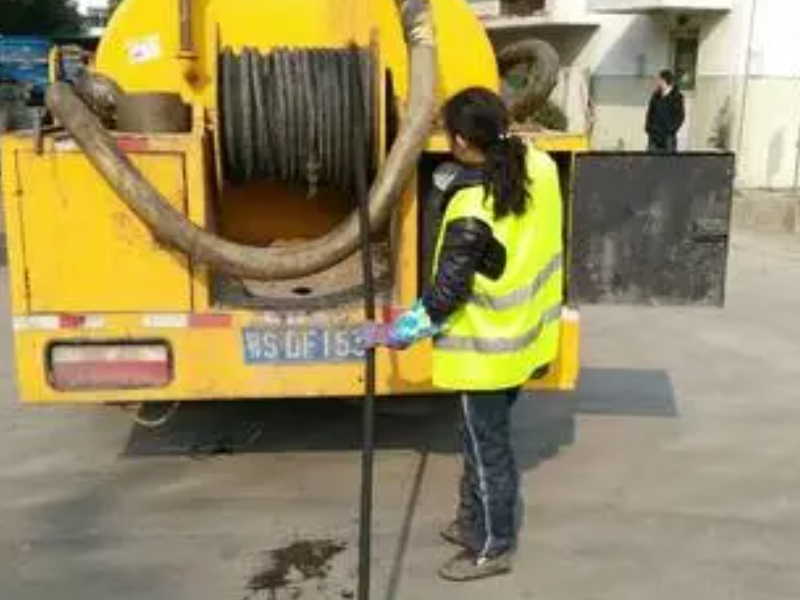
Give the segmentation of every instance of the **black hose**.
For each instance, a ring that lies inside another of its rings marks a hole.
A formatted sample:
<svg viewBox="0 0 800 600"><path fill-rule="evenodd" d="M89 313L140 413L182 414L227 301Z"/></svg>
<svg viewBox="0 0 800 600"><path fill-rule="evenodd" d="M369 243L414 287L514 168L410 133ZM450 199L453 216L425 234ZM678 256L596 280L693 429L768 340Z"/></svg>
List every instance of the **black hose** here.
<svg viewBox="0 0 800 600"><path fill-rule="evenodd" d="M253 91L251 61L252 55L246 48L238 61L239 75L240 97L242 116L242 129L236 143L241 144L241 148L243 160L244 180L251 180L255 172L255 161L253 140L256 128L254 123L252 106L253 102Z"/></svg>
<svg viewBox="0 0 800 600"><path fill-rule="evenodd" d="M365 125L364 155L368 166L367 179L374 173L377 136L375 96L373 89L375 63L369 49L306 49L278 48L267 54L246 47L238 54L225 47L220 56L219 80L224 173L226 180L234 184L267 179L307 185L312 196L321 184L352 192L357 161L353 129L353 103L363 104L362 118ZM359 90L354 89L357 70L362 81Z"/></svg>
<svg viewBox="0 0 800 600"><path fill-rule="evenodd" d="M374 322L376 315L375 287L371 248L371 236L369 216L369 203L368 178L369 158L366 153L369 146L367 142L367 124L368 112L360 100L365 92L362 66L357 48L350 48L355 61L348 62L356 101L349 102L353 126L352 142L354 162L353 167L353 187L358 200L360 223L362 261L363 265L365 315L367 322ZM362 441L362 474L360 507L358 600L369 600L371 579L371 553L375 427L376 357L374 348L368 348L365 357L365 391L363 404Z"/></svg>

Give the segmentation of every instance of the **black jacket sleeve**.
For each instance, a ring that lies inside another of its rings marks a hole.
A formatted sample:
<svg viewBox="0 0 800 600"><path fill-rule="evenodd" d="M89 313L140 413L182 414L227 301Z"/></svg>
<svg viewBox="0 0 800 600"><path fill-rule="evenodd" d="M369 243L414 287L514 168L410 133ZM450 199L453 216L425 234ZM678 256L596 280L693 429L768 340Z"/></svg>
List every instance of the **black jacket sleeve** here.
<svg viewBox="0 0 800 600"><path fill-rule="evenodd" d="M454 312L467 301L471 294L475 273L479 271L493 240L492 230L488 224L477 218L459 218L449 223L445 232L439 257L436 275L432 284L423 296L422 301L429 315L434 323L441 324Z"/></svg>
<svg viewBox="0 0 800 600"><path fill-rule="evenodd" d="M646 117L645 125L645 129L646 133L651 134L654 132L654 107L656 100L656 96L657 95L653 94L650 99L648 106Z"/></svg>

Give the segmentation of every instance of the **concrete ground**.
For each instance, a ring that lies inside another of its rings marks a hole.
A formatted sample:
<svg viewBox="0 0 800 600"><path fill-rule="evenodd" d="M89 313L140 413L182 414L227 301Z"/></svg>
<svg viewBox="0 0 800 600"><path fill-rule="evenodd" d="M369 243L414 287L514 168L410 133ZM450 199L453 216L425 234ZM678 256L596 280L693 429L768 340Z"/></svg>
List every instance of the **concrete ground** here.
<svg viewBox="0 0 800 600"><path fill-rule="evenodd" d="M742 189L736 191L734 195L732 220L736 227L750 231L756 231L766 233L800 233L800 194L797 189L777 190L753 189Z"/></svg>
<svg viewBox="0 0 800 600"><path fill-rule="evenodd" d="M459 467L452 430L454 407L445 401L433 412L380 417L377 474L374 599L387 600L471 599L624 600L698 598L705 600L795 600L800 594L800 363L800 238L738 234L734 244L728 307L724 310L593 308L585 310L585 371L581 391L573 397L524 402L516 411L516 443L524 472L525 522L514 575L467 585L439 583L434 569L454 552L438 539L437 529L450 515ZM132 425L128 416L114 409L19 408L11 376L8 320L0 322L0 597L11 600L78 598L85 600L206 600L351 598L354 589L358 413L353 406L316 402L189 406L164 430L153 433ZM537 457L574 437L574 442L543 463Z"/></svg>

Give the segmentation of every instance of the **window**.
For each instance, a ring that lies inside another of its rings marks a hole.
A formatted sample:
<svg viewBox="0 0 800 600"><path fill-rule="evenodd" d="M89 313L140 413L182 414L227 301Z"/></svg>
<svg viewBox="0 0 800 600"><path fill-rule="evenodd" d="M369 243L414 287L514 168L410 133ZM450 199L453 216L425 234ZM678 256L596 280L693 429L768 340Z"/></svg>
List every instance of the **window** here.
<svg viewBox="0 0 800 600"><path fill-rule="evenodd" d="M690 91L695 90L699 43L697 37L682 37L675 40L674 62L673 67L679 87L683 90Z"/></svg>
<svg viewBox="0 0 800 600"><path fill-rule="evenodd" d="M527 16L534 15L543 11L547 8L548 0L466 0L470 4L478 15L484 17L496 17L501 15L512 16Z"/></svg>
<svg viewBox="0 0 800 600"><path fill-rule="evenodd" d="M523 16L530 15L534 13L539 12L545 9L546 0L501 0L501 12L505 14Z"/></svg>

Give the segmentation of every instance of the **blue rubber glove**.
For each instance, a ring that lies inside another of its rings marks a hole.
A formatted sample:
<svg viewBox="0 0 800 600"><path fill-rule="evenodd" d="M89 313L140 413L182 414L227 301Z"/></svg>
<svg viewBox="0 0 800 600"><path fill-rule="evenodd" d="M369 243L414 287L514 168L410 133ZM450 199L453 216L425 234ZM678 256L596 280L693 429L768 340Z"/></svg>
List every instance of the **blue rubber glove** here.
<svg viewBox="0 0 800 600"><path fill-rule="evenodd" d="M390 324L368 324L362 334L366 348L381 346L399 350L404 350L420 340L433 336L440 332L441 328L432 322L421 300L415 303L412 308L401 315Z"/></svg>
<svg viewBox="0 0 800 600"><path fill-rule="evenodd" d="M388 347L398 349L405 349L411 346L415 343L424 339L432 337L438 333L441 328L433 323L425 308L421 300L418 300L411 309L395 320L389 332Z"/></svg>

